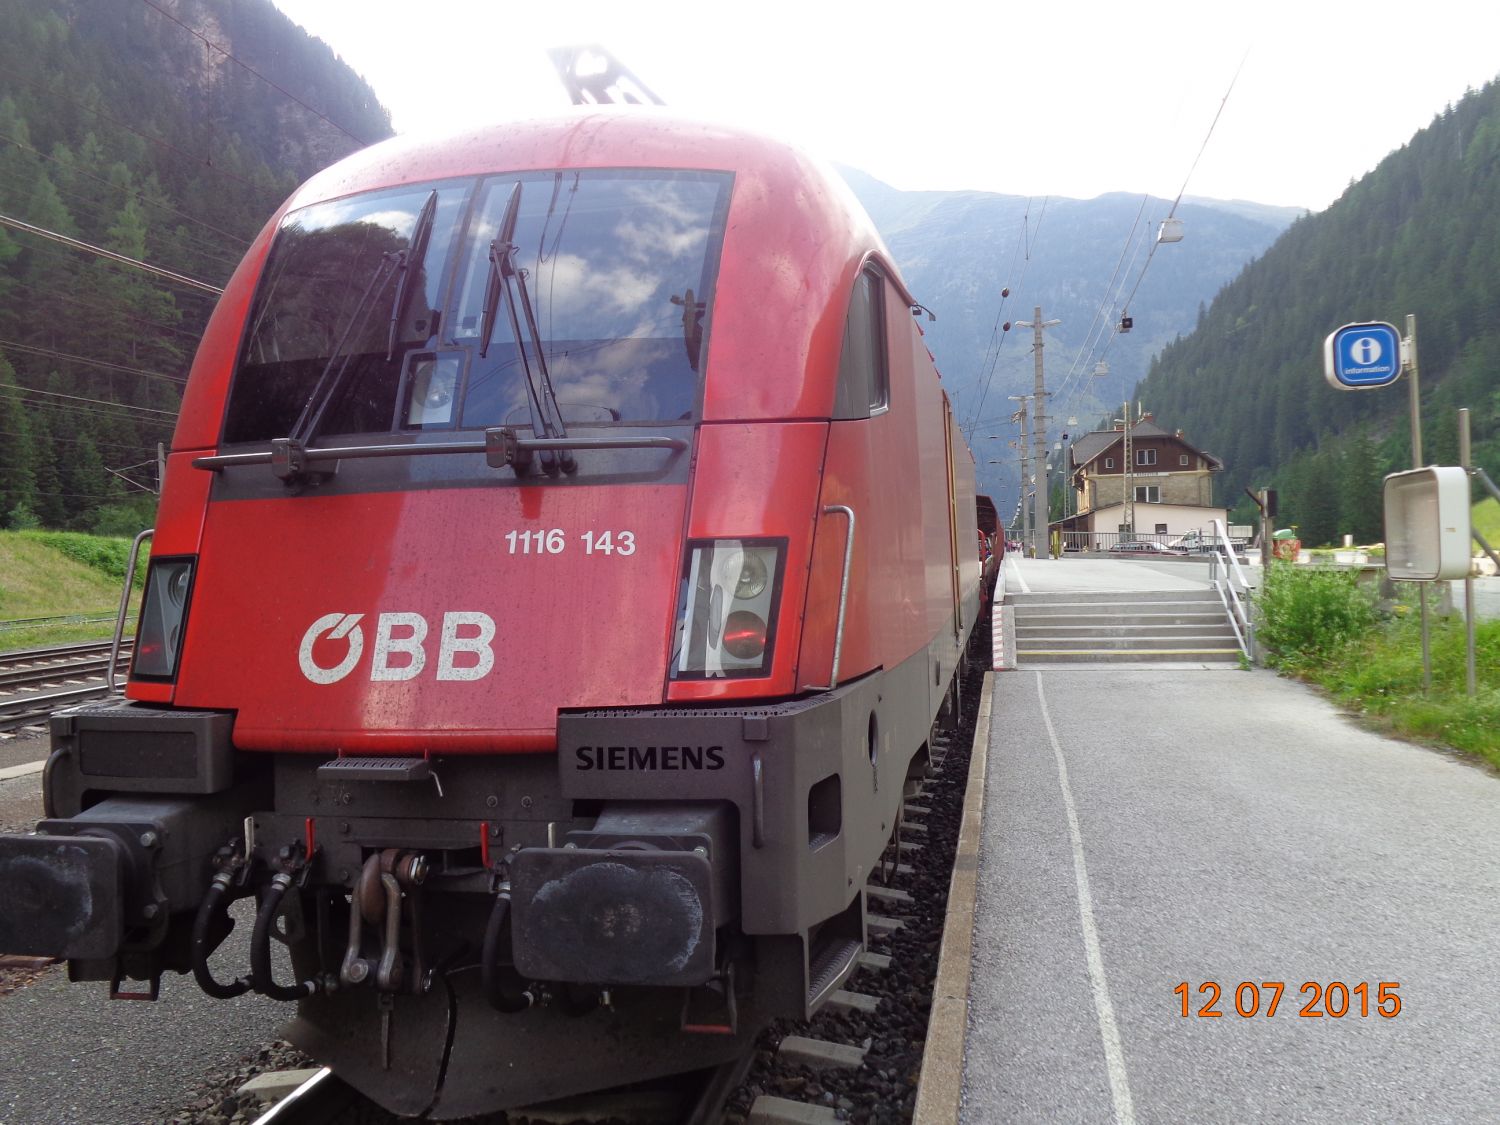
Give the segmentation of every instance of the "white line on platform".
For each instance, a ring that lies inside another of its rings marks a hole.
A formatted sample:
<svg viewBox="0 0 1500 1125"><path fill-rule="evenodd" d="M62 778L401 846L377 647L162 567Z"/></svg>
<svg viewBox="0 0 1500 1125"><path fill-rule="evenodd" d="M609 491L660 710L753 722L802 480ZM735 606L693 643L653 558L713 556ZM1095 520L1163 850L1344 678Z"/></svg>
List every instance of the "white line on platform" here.
<svg viewBox="0 0 1500 1125"><path fill-rule="evenodd" d="M1099 938L1094 918L1091 893L1078 819L1062 750L1046 704L1042 675L1038 671L1036 678L1041 714L1055 755L1071 840L1083 938L1095 1007L1101 1035L1117 1125L1135 1125L1133 1106L1119 1032L1107 983Z"/></svg>
<svg viewBox="0 0 1500 1125"><path fill-rule="evenodd" d="M1006 562L1011 564L1010 569L1010 573L1019 585L1022 593L1030 593L1031 591L1020 571L1019 564L1007 556Z"/></svg>
<svg viewBox="0 0 1500 1125"><path fill-rule="evenodd" d="M45 760L32 762L0 769L0 781L8 780L19 777L40 773L45 768Z"/></svg>

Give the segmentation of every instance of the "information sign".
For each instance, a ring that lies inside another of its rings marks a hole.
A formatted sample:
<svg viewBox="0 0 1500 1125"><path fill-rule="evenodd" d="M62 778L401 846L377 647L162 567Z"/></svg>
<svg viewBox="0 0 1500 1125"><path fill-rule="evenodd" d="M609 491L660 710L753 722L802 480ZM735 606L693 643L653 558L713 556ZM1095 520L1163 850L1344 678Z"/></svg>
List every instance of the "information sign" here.
<svg viewBox="0 0 1500 1125"><path fill-rule="evenodd" d="M1359 390L1383 387L1395 382L1402 373L1401 338L1395 326L1384 322L1347 324L1326 337L1324 350L1325 376L1330 385L1341 390Z"/></svg>

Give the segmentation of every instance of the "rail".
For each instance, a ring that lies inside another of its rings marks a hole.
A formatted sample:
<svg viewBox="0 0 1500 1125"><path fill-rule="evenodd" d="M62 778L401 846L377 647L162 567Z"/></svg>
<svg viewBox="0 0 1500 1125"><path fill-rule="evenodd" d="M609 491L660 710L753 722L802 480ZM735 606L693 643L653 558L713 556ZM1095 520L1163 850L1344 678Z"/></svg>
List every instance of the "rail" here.
<svg viewBox="0 0 1500 1125"><path fill-rule="evenodd" d="M108 694L107 680L110 641L71 644L0 653L0 732L7 732L46 721L53 711ZM133 645L133 637L122 640L122 651Z"/></svg>
<svg viewBox="0 0 1500 1125"><path fill-rule="evenodd" d="M254 1125L299 1125L303 1123L326 1122L365 1100L351 1087L336 1076L330 1068L325 1067L318 1070L309 1078L255 1119Z"/></svg>
<svg viewBox="0 0 1500 1125"><path fill-rule="evenodd" d="M1255 627L1249 604L1251 586L1237 554L1229 545L1230 541L1224 523L1215 518L1212 522L1216 539L1216 549L1210 554L1210 580L1221 599L1242 654L1252 662L1256 657ZM1221 558L1225 560L1223 574L1219 574Z"/></svg>
<svg viewBox="0 0 1500 1125"><path fill-rule="evenodd" d="M116 619L114 611L102 612L96 613L79 613L30 618L0 620L0 633L41 629L55 626L95 624Z"/></svg>

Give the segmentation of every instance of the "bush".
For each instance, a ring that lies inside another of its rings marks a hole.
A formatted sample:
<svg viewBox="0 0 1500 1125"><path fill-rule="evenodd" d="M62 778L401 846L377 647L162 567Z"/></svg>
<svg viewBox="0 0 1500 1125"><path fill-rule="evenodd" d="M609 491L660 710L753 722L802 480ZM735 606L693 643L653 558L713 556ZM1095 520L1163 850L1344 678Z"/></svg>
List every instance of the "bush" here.
<svg viewBox="0 0 1500 1125"><path fill-rule="evenodd" d="M1374 594L1357 586L1355 572L1275 563L1269 567L1257 603L1260 619L1256 638L1274 654L1273 663L1293 670L1308 669L1324 665L1334 658L1344 646L1368 632L1377 622Z"/></svg>
<svg viewBox="0 0 1500 1125"><path fill-rule="evenodd" d="M1408 612L1369 632L1362 641L1348 645L1337 660L1314 673L1316 680L1338 699L1383 729L1484 757L1500 767L1500 621L1476 622L1476 694L1472 699L1466 695L1466 631L1461 618L1435 618L1430 622L1431 688L1425 691L1418 615Z"/></svg>
<svg viewBox="0 0 1500 1125"><path fill-rule="evenodd" d="M13 507L6 518L5 524L8 528L18 530L34 529L40 527L40 520L26 504L22 502Z"/></svg>
<svg viewBox="0 0 1500 1125"><path fill-rule="evenodd" d="M103 537L74 532L29 530L18 533L21 537L41 543L73 560L107 575L122 582L128 565L131 539L119 537ZM140 586L144 581L144 556L137 570L135 585Z"/></svg>
<svg viewBox="0 0 1500 1125"><path fill-rule="evenodd" d="M156 497L140 498L127 503L97 508L87 515L87 530L96 536L133 538L140 531L153 525L155 521Z"/></svg>

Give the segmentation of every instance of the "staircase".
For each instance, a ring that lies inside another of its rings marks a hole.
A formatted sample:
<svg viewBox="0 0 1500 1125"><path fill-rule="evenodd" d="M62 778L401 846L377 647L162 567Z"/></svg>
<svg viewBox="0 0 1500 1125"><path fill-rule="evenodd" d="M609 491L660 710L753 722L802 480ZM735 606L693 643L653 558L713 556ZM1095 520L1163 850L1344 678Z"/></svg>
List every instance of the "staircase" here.
<svg viewBox="0 0 1500 1125"><path fill-rule="evenodd" d="M1241 651L1219 596L1214 590L1132 592L1008 594L1005 605L1013 612L1016 663L1018 667L1060 663L1238 663Z"/></svg>

